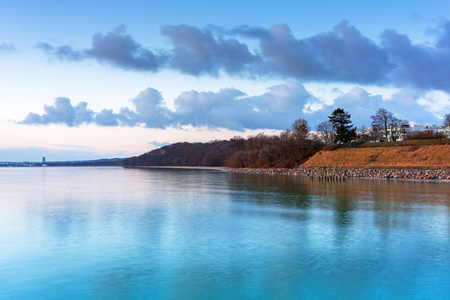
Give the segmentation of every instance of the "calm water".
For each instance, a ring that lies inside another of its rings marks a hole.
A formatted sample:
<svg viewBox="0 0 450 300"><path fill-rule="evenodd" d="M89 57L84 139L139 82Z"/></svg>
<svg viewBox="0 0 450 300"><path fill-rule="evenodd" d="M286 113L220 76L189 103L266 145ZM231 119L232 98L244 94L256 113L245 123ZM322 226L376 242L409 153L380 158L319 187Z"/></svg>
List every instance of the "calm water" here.
<svg viewBox="0 0 450 300"><path fill-rule="evenodd" d="M0 168L0 299L321 299L450 299L450 183L419 183L376 180L355 180L342 183L327 183L300 177L247 175L205 170L142 170L115 168Z"/></svg>

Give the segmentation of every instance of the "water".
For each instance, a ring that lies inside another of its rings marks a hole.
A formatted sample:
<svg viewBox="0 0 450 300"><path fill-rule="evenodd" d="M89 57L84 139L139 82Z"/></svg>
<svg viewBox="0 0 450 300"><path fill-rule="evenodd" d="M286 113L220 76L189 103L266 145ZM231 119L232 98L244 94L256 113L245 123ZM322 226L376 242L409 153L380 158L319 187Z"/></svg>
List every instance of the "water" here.
<svg viewBox="0 0 450 300"><path fill-rule="evenodd" d="M450 183L438 183L373 180L353 180L337 183L323 182L301 177L247 175L205 170L148 170L113 168L0 168L0 299L412 299L448 299L450 294Z"/></svg>

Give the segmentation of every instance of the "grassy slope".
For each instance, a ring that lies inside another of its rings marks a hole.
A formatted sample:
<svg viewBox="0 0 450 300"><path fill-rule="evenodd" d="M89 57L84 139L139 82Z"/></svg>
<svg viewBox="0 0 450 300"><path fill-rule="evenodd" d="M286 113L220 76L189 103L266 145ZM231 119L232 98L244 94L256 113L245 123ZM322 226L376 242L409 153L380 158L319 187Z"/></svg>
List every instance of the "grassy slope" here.
<svg viewBox="0 0 450 300"><path fill-rule="evenodd" d="M367 168L378 167L418 167L441 168L450 168L450 144L438 145L419 145L402 146L378 147L341 148L334 151L321 151L317 153L304 163L300 167L323 167L325 163L329 166L330 162L333 166L337 163L340 167L343 163L348 167L363 167Z"/></svg>
<svg viewBox="0 0 450 300"><path fill-rule="evenodd" d="M437 145L450 144L450 139L427 139L423 140L409 140L390 142L365 143L358 147L389 147L396 146L417 145Z"/></svg>

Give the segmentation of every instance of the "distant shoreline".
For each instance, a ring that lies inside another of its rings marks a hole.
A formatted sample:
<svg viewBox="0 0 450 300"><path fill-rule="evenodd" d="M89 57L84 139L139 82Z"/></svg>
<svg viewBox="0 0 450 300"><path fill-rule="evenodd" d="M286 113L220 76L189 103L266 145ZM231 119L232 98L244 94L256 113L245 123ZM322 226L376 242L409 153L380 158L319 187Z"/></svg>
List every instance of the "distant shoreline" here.
<svg viewBox="0 0 450 300"><path fill-rule="evenodd" d="M226 171L230 168L224 167L213 167L195 166L128 166L123 168L135 168L154 169L188 169L207 170L219 170Z"/></svg>

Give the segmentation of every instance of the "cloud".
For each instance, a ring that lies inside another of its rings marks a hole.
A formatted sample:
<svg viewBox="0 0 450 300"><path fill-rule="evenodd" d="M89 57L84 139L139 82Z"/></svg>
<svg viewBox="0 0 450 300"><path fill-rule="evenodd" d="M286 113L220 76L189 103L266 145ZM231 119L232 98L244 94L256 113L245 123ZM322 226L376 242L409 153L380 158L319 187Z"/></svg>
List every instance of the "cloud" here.
<svg viewBox="0 0 450 300"><path fill-rule="evenodd" d="M437 43L438 47L433 47L421 45L414 45L406 35L398 33L392 30L386 30L382 35L382 39L384 47L388 52L391 60L396 64L396 68L386 76L399 85L412 87L427 90L435 89L450 92L450 47L448 47L449 31L442 35Z"/></svg>
<svg viewBox="0 0 450 300"><path fill-rule="evenodd" d="M119 115L114 113L112 109L104 109L97 113L93 121L98 125L103 126L118 126L119 124Z"/></svg>
<svg viewBox="0 0 450 300"><path fill-rule="evenodd" d="M276 129L284 129L289 127L295 119L299 117L302 113L302 109L312 96L306 90L301 83L290 81L289 82L268 88L268 92L261 95L252 97L248 97L241 91L234 89L223 89L216 93L191 91L182 93L175 101L176 108L174 114L174 120L181 125L203 126L215 128L226 128L234 130L255 129L261 129L265 128Z"/></svg>
<svg viewBox="0 0 450 300"><path fill-rule="evenodd" d="M306 89L300 82L292 81L270 87L265 93L251 97L239 90L231 88L222 89L217 92L200 92L195 90L183 92L175 99L174 110L167 108L160 91L148 87L131 100L132 107L123 107L117 113L110 109L103 109L98 112L90 110L86 102L81 102L73 106L68 98L56 98L54 105L44 105L44 114L29 113L21 123L30 125L47 124L64 124L70 127L75 127L84 124L95 124L99 126L115 126L130 127L137 126L151 128L178 128L188 126L199 128L217 129L222 128L241 131L249 129L273 129L282 130L290 127L294 120L301 118L307 119L312 129L322 121L326 121L334 109L342 108L351 114L353 123L358 126L364 125L370 126L371 121L370 116L374 114L378 108L382 107L394 113L397 117L416 123L437 123L441 122L431 108L439 102L444 109L448 109L450 105L442 106L450 96L444 93L437 94L421 93L407 89L400 90L388 98L371 93L360 87L356 87L336 97L330 105L326 104L324 100L316 97Z"/></svg>
<svg viewBox="0 0 450 300"><path fill-rule="evenodd" d="M388 55L385 50L376 45L373 41L363 36L354 26L349 26L347 21L343 21L330 32L322 33L303 39L296 39L292 34L289 27L284 24L273 26L267 30L260 28L236 28L233 32L258 39L260 43L260 49L263 60L259 65L258 71L267 74L273 73L302 80L313 81L324 81L366 83L378 83L384 81L384 74L390 71L394 66L388 59Z"/></svg>
<svg viewBox="0 0 450 300"><path fill-rule="evenodd" d="M440 37L437 42L437 46L440 48L446 49L450 49L450 21L445 21L441 26L441 27L443 30L443 31Z"/></svg>
<svg viewBox="0 0 450 300"><path fill-rule="evenodd" d="M235 130L256 129L266 128L283 129L287 128L302 110L306 103L312 97L306 90L301 83L291 81L284 84L271 87L266 94L253 97L246 97L245 93L236 89L223 89L217 92L207 92L189 91L181 93L175 101L175 110L168 109L159 90L148 88L142 91L131 101L133 108L123 107L117 114L111 109L104 109L98 112L91 111L85 101L73 106L68 98L56 98L54 104L44 106L44 114L29 113L20 123L29 125L64 124L70 127L85 124L96 124L100 126L138 126L142 125L149 128L160 128L190 126L199 128L203 127L210 128L223 128Z"/></svg>
<svg viewBox="0 0 450 300"><path fill-rule="evenodd" d="M191 125L195 127L208 126L212 127L239 128L243 128L238 116L232 113L239 104L239 97L246 95L237 89L221 89L218 93L210 92L189 91L181 93L175 101L176 110L174 114L178 125Z"/></svg>
<svg viewBox="0 0 450 300"><path fill-rule="evenodd" d="M161 33L169 37L174 46L170 53L172 54L169 62L169 66L184 73L197 76L205 73L216 77L221 69L230 74L238 74L245 71L250 65L259 58L255 55L251 54L247 45L233 38L227 39L222 36L215 37L211 31L206 29L202 30L196 27L184 25L176 26L164 26Z"/></svg>
<svg viewBox="0 0 450 300"><path fill-rule="evenodd" d="M0 54L3 53L12 53L17 51L15 46L13 44L9 43L0 43Z"/></svg>
<svg viewBox="0 0 450 300"><path fill-rule="evenodd" d="M167 126L171 122L172 118L172 113L166 106L161 94L158 90L152 88L148 88L140 92L132 101L132 102L136 109L136 112L134 113L129 110L123 109L121 114L128 115L128 120L132 120L136 124L140 123L145 124L146 127L157 128L163 128Z"/></svg>
<svg viewBox="0 0 450 300"><path fill-rule="evenodd" d="M105 35L98 33L93 37L92 48L86 51L86 55L97 59L102 63L108 63L125 69L138 70L149 70L154 71L158 70L162 61L164 61L164 56L159 55L135 42L131 36L126 34L126 30L125 26L119 26L114 30Z"/></svg>
<svg viewBox="0 0 450 300"><path fill-rule="evenodd" d="M422 99L427 99L429 104L433 106L437 106L436 99L433 99L432 95L406 89L404 89L394 94L387 102L385 108L393 112L396 117L408 120L418 124L440 124L443 122L435 116L444 112L450 113L450 95L446 95L448 105L441 110L439 114L432 114L433 108L427 107L427 105L422 103Z"/></svg>
<svg viewBox="0 0 450 300"><path fill-rule="evenodd" d="M60 60L73 61L80 61L85 58L88 57L81 51L77 51L75 50L71 47L66 45L57 47L55 47L47 43L40 43L36 46L48 55L52 56Z"/></svg>
<svg viewBox="0 0 450 300"><path fill-rule="evenodd" d="M172 112L166 107L160 92L152 88L148 88L142 91L134 98L131 101L135 108L134 110L127 107L124 107L120 109L119 113L115 113L110 109L104 109L98 113L92 121L98 125L103 126L135 126L141 124L149 128L164 128L170 125L172 121Z"/></svg>
<svg viewBox="0 0 450 300"><path fill-rule="evenodd" d="M85 123L89 123L93 120L95 113L91 110L87 108L88 104L87 102L79 102L74 108L75 115L73 124L75 125L79 125Z"/></svg>
<svg viewBox="0 0 450 300"><path fill-rule="evenodd" d="M72 105L70 99L63 97L56 98L53 105L44 105L44 109L45 113L41 115L34 113L29 113L20 123L29 125L64 124L70 127L93 123L102 126L135 126L141 124L150 128L165 128L172 123L171 111L166 106L159 91L151 88L148 88L137 95L131 102L135 107L135 111L126 107L122 108L119 113L114 113L112 109L103 109L99 112L95 112L88 108L88 103L84 102L80 102L75 106Z"/></svg>
<svg viewBox="0 0 450 300"><path fill-rule="evenodd" d="M25 119L20 123L25 124L64 124L68 126L78 126L84 123L91 123L93 120L94 112L87 108L87 102L80 102L77 106L73 107L69 99L64 97L59 97L55 99L54 105L45 105L44 108L45 113L43 115L39 115L35 113L29 113Z"/></svg>
<svg viewBox="0 0 450 300"><path fill-rule="evenodd" d="M74 107L70 104L70 99L61 97L55 99L55 102L53 106L44 105L44 109L45 113L41 116L34 113L30 113L21 123L28 124L50 124L54 123L59 124L65 124L69 126L73 126L75 117L75 111Z"/></svg>
<svg viewBox="0 0 450 300"><path fill-rule="evenodd" d="M81 61L87 59L96 59L99 63L110 65L127 70L144 71L150 71L154 72L159 69L166 59L165 55L151 50L142 46L133 39L130 35L126 34L126 27L121 25L105 35L98 33L92 37L92 48L80 50L75 50L70 46L66 45L55 47L47 43L41 43L37 46L47 54L60 60L75 61Z"/></svg>
<svg viewBox="0 0 450 300"><path fill-rule="evenodd" d="M324 105L321 109L316 111L312 114L313 118L319 118L324 121L328 121L328 116L332 114L333 110L337 108L342 108L351 114L351 119L354 124L358 125L369 125L371 121L370 116L374 114L378 108L383 107L385 104L381 95L372 95L364 89L359 87L355 87L348 92L341 95L335 98L332 105Z"/></svg>
<svg viewBox="0 0 450 300"><path fill-rule="evenodd" d="M371 123L370 116L374 115L379 108L384 108L393 113L398 118L403 119L416 124L425 124L429 123L440 124L441 122L435 115L428 111L426 105L419 104L421 97L417 95L417 91L405 90L401 90L393 95L389 98L384 98L380 95L373 95L363 88L356 87L334 99L333 104L329 105L324 105L319 109L309 114L309 116L305 117L308 121L312 120L311 124L316 126L316 120L328 120L327 116L331 115L332 111L337 108L342 108L351 114L351 119L354 124L358 126L364 125L369 127Z"/></svg>
<svg viewBox="0 0 450 300"><path fill-rule="evenodd" d="M163 26L160 31L172 44L171 48L156 51L141 45L130 35L126 33L126 28L122 25L105 34L99 33L93 36L91 48L77 50L68 45L54 46L43 42L37 46L47 54L57 59L77 62L89 59L96 59L99 63L109 65L126 70L149 72L157 72L163 69L168 69L195 76L219 76L222 72L235 76L258 77L274 77L298 80L305 82L335 82L371 85L389 85L428 90L435 89L450 92L450 21L443 22L436 44L430 45L413 44L407 35L391 30L384 30L379 44L364 35L356 28L344 20L330 31L303 38L296 38L286 24L275 25L269 28L241 26L228 30L217 27L200 28L183 24L175 26Z"/></svg>

